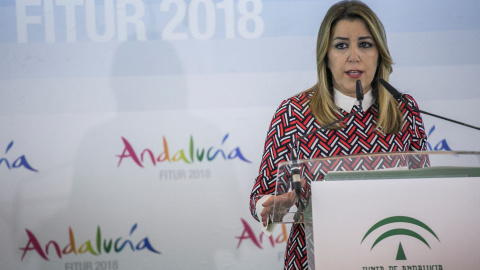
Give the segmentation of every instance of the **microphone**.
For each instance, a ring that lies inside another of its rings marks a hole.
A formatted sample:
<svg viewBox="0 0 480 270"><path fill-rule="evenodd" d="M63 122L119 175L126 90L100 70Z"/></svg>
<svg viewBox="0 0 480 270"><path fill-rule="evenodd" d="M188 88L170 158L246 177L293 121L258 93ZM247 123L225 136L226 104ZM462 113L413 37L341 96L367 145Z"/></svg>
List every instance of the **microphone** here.
<svg viewBox="0 0 480 270"><path fill-rule="evenodd" d="M361 82L362 81L358 80L356 82L356 95L357 99L359 102L360 107L360 111L363 111L363 105L362 107L363 97L364 99L363 91L362 87Z"/></svg>
<svg viewBox="0 0 480 270"><path fill-rule="evenodd" d="M379 79L380 82L391 95L398 101L405 101L404 95L398 91L391 85L388 83L382 78Z"/></svg>
<svg viewBox="0 0 480 270"><path fill-rule="evenodd" d="M298 153L299 149L298 148L297 143L308 136L318 132L320 129L314 129L314 130L304 135L293 141L293 145L291 150L292 164L292 176L293 188L298 198L298 200L303 210L305 208L305 204L301 198L301 189L302 187L300 175L300 167L298 163ZM357 113L362 110L363 91L360 80L356 80L356 98L360 103L360 109L350 113L343 117L337 120L326 125L320 127L321 130L324 130L329 127L351 117Z"/></svg>
<svg viewBox="0 0 480 270"><path fill-rule="evenodd" d="M421 110L420 110L414 106L411 105L409 100L401 93L397 90L391 85L382 78L380 78L379 81L385 88L396 100L400 102L404 102L404 104L413 111L418 112L438 118L444 120L468 127L474 129L480 130L480 128L475 126L474 126L461 122L441 116Z"/></svg>

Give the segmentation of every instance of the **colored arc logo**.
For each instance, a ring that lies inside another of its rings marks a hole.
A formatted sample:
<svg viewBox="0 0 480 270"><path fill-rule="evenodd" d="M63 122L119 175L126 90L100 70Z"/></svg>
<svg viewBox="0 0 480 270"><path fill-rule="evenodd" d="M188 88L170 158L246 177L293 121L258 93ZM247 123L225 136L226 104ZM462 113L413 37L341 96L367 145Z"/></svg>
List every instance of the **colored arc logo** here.
<svg viewBox="0 0 480 270"><path fill-rule="evenodd" d="M402 216L394 216L392 217L386 218L378 222L369 229L362 239L361 244L365 240L367 236L377 229L385 225L396 223L407 223L419 226L429 232L440 242L438 237L433 230L424 223L416 219L410 217ZM424 243L427 247L431 248L427 241L419 234L411 230L403 228L396 228L388 231L379 236L372 245L371 250L381 241L392 236L403 235L412 237L417 239ZM397 254L397 260L407 260L402 246L400 242Z"/></svg>

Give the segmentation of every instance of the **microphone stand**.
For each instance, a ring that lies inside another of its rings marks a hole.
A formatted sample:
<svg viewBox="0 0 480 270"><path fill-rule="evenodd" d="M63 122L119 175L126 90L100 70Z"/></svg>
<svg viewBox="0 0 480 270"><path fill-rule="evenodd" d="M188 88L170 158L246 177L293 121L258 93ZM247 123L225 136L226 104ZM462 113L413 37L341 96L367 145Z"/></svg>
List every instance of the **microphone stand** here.
<svg viewBox="0 0 480 270"><path fill-rule="evenodd" d="M441 116L421 110L411 105L409 100L403 96L405 95L401 93L397 90L391 85L383 79L381 77L379 80L380 82L390 94L392 94L397 101L402 101L411 109L416 112L418 112L438 118L444 120L468 127L473 129L480 130L480 128L466 123L461 122Z"/></svg>

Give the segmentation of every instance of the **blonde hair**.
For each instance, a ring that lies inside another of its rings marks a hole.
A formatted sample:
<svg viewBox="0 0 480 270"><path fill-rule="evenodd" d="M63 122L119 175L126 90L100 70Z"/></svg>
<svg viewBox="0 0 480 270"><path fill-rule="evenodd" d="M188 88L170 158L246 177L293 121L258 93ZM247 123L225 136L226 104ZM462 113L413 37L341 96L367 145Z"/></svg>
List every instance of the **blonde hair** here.
<svg viewBox="0 0 480 270"><path fill-rule="evenodd" d="M386 35L383 25L377 16L367 5L360 1L354 0L345 0L337 3L328 10L320 27L317 39L317 46L316 50L317 58L317 69L318 83L313 87L305 91L306 92L313 90L313 94L310 101L310 105L312 113L319 123L323 125L338 120L337 107L334 102L333 95L333 80L332 75L327 66L328 60L328 49L330 45L331 33L333 28L337 22L343 19L353 20L358 19L362 20L372 35L378 49L379 55L377 70L374 78L372 82L372 92L378 104L379 112L376 128L385 134L396 133L401 130L403 123L403 117L400 111L397 107L398 103L379 83L379 79L382 78L387 82L392 70L392 60L387 45ZM336 125L331 128L340 129L341 125Z"/></svg>

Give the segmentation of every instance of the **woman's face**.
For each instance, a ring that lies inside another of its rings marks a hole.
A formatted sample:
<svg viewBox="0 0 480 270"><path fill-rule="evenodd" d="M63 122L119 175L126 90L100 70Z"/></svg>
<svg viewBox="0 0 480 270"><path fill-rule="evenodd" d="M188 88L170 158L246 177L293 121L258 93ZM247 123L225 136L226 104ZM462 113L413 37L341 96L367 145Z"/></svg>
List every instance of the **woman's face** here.
<svg viewBox="0 0 480 270"><path fill-rule="evenodd" d="M332 30L328 52L328 65L333 77L333 86L338 90L344 94L352 97L356 97L356 81L360 79L365 94L370 89L378 64L378 60L379 56L377 47L371 34L364 23L361 19L347 20L349 19L342 19L336 23Z"/></svg>

